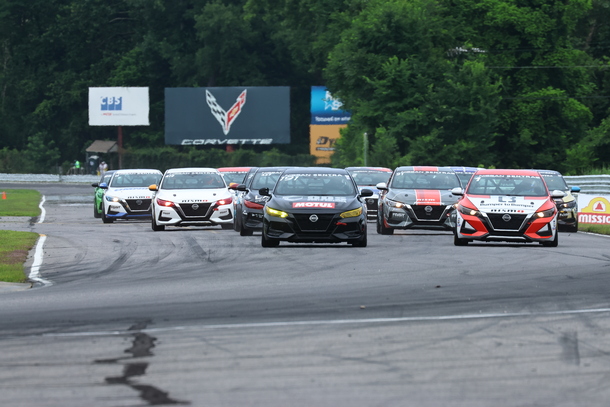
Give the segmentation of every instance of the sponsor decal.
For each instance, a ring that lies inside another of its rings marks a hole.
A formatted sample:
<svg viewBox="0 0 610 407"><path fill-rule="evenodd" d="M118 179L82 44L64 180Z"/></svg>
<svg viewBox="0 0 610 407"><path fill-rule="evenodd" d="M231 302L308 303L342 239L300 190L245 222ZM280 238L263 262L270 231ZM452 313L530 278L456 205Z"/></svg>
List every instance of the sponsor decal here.
<svg viewBox="0 0 610 407"><path fill-rule="evenodd" d="M333 202L293 202L292 205L293 208L316 208L331 209L335 208L335 203Z"/></svg>
<svg viewBox="0 0 610 407"><path fill-rule="evenodd" d="M246 98L247 90L244 90L238 97L235 104L227 112L218 104L216 99L210 91L206 89L206 101L213 115L221 125L224 134L226 135L229 133L231 125L240 113L246 102Z"/></svg>
<svg viewBox="0 0 610 407"><path fill-rule="evenodd" d="M578 200L579 207L582 207L578 215L578 219L579 223L594 224L610 224L610 196L593 196L579 193Z"/></svg>
<svg viewBox="0 0 610 407"><path fill-rule="evenodd" d="M263 139L184 139L181 141L181 145L225 145L229 144L236 145L246 145L250 144L257 145L265 145L272 144L273 140L272 138L267 138Z"/></svg>
<svg viewBox="0 0 610 407"><path fill-rule="evenodd" d="M441 195L440 191L436 190L415 190L416 196L415 205L441 205Z"/></svg>
<svg viewBox="0 0 610 407"><path fill-rule="evenodd" d="M130 196L126 197L126 199L149 199L152 197L150 196Z"/></svg>
<svg viewBox="0 0 610 407"><path fill-rule="evenodd" d="M539 200L536 202L530 198L513 196L500 196L498 197L491 197L487 200L482 200L476 205L482 210L487 212L498 213L498 212L505 213L530 213L540 206L544 203Z"/></svg>

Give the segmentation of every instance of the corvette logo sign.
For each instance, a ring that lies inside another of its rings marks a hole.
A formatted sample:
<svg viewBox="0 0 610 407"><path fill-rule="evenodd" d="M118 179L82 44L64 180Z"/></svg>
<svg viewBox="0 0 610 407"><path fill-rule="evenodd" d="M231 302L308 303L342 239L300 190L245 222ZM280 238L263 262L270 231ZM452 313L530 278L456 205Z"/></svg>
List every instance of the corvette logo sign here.
<svg viewBox="0 0 610 407"><path fill-rule="evenodd" d="M231 125L240 113L246 102L246 98L247 90L244 90L238 97L235 104L230 108L228 112L226 111L218 104L216 99L210 91L206 89L206 101L212 113L221 125L225 136L229 133Z"/></svg>

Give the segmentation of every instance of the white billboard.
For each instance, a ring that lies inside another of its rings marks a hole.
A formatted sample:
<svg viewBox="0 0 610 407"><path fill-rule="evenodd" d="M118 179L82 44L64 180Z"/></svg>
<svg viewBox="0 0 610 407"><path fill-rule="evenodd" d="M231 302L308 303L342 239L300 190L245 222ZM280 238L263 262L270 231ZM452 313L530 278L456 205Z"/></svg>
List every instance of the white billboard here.
<svg viewBox="0 0 610 407"><path fill-rule="evenodd" d="M149 126L149 87L93 87L89 89L89 126Z"/></svg>

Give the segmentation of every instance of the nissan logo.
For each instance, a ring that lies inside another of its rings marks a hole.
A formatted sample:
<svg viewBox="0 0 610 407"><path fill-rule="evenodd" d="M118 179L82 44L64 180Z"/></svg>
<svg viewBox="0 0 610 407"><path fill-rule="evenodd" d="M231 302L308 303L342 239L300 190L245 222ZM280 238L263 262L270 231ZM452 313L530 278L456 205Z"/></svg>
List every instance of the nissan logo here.
<svg viewBox="0 0 610 407"><path fill-rule="evenodd" d="M426 205L424 209L426 213L430 214L433 210L433 208L432 207L428 205L427 207Z"/></svg>
<svg viewBox="0 0 610 407"><path fill-rule="evenodd" d="M510 214L507 213L502 216L502 220L506 221L504 222L509 222L512 218Z"/></svg>
<svg viewBox="0 0 610 407"><path fill-rule="evenodd" d="M142 200L136 200L136 204L139 206L142 205Z"/></svg>
<svg viewBox="0 0 610 407"><path fill-rule="evenodd" d="M197 204L193 204L192 207L193 210L195 211L199 209L199 205Z"/></svg>
<svg viewBox="0 0 610 407"><path fill-rule="evenodd" d="M318 220L319 219L317 215L314 214L310 216L309 219L312 222L317 222Z"/></svg>

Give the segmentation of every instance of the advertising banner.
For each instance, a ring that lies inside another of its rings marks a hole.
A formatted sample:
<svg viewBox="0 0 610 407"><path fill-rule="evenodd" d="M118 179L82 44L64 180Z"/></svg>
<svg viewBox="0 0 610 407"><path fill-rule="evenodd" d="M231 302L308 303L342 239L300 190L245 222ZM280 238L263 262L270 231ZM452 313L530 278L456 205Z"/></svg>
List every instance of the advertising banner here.
<svg viewBox="0 0 610 407"><path fill-rule="evenodd" d="M310 154L316 156L316 164L327 164L331 163L330 157L331 157L335 150L335 143L340 137L340 129L348 126L346 125L310 125Z"/></svg>
<svg viewBox="0 0 610 407"><path fill-rule="evenodd" d="M350 113L342 109L343 103L339 100L333 97L326 87L322 86L311 86L311 125L332 125L347 124L351 117Z"/></svg>
<svg viewBox="0 0 610 407"><path fill-rule="evenodd" d="M208 88L165 88L165 145L207 145L290 144L290 87L210 87Z"/></svg>
<svg viewBox="0 0 610 407"><path fill-rule="evenodd" d="M580 193L578 196L578 205L579 209L578 218L578 223L589 224L599 224L610 225L610 195L596 195Z"/></svg>
<svg viewBox="0 0 610 407"><path fill-rule="evenodd" d="M146 126L150 125L149 118L149 87L91 87L89 90L89 126Z"/></svg>

